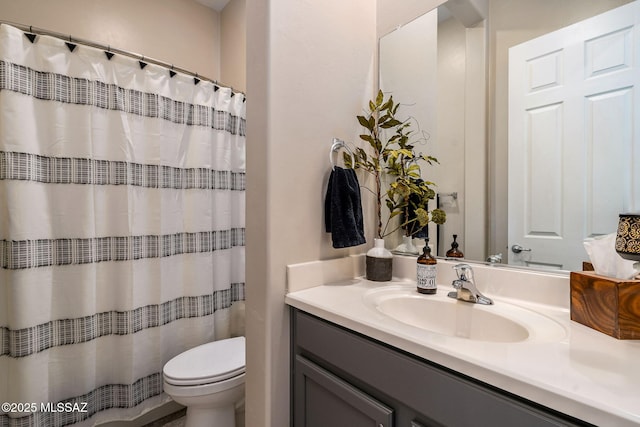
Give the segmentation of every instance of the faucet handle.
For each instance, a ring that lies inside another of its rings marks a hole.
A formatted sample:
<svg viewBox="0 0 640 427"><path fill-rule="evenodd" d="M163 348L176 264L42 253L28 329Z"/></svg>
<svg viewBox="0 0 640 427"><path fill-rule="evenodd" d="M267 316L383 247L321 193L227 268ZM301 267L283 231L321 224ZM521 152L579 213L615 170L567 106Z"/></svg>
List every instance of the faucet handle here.
<svg viewBox="0 0 640 427"><path fill-rule="evenodd" d="M454 289L458 290L462 289L465 282L465 281L460 279L456 279L452 281L452 285Z"/></svg>
<svg viewBox="0 0 640 427"><path fill-rule="evenodd" d="M453 267L459 279L459 280L468 281L472 281L473 279L473 271L471 266L467 264L463 263L453 266Z"/></svg>

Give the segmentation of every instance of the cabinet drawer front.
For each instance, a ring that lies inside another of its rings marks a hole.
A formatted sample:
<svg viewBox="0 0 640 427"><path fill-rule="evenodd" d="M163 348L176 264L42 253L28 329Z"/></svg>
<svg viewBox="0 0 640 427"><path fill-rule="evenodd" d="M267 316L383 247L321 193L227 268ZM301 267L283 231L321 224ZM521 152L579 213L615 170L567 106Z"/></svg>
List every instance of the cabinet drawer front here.
<svg viewBox="0 0 640 427"><path fill-rule="evenodd" d="M387 406L310 361L301 356L297 356L295 362L295 372L296 392L294 397L295 427L341 427L393 427L393 410Z"/></svg>

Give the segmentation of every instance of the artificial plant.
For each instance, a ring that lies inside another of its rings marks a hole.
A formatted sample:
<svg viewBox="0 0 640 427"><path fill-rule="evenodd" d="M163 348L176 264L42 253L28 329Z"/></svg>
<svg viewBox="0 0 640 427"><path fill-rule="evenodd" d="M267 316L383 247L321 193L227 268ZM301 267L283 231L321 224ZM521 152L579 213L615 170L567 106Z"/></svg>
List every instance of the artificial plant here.
<svg viewBox="0 0 640 427"><path fill-rule="evenodd" d="M377 207L377 237L382 239L400 228L404 229L407 236L413 235L431 221L442 225L446 220L446 213L438 208L428 212L427 202L435 198L434 183L422 179L418 161L422 160L430 164L437 163L437 159L431 156L416 154L411 127L411 121L398 119L397 114L400 104L395 103L391 95L387 100L380 89L375 100L369 101L367 115L358 115L357 120L367 131L359 137L371 147L369 155L363 148L357 147L354 156L353 168L363 170L372 175L375 187L372 191L376 195ZM382 213L383 200L389 211L389 216L383 228ZM391 179L387 188L383 190L383 175L388 175ZM399 225L391 226L392 220L403 213ZM345 155L345 162L350 166L351 158ZM415 215L409 215L411 209Z"/></svg>

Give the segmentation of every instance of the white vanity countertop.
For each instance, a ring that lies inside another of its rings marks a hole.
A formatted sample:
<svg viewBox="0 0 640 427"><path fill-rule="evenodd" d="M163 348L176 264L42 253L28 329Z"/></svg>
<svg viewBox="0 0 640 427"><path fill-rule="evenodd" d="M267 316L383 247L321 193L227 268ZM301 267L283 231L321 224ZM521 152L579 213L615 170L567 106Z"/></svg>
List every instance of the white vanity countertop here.
<svg viewBox="0 0 640 427"><path fill-rule="evenodd" d="M563 339L550 342L525 341L508 343L478 341L432 333L394 320L364 302L364 295L372 289L388 286L388 283L372 282L360 278L341 280L317 286L309 276L327 278L326 268L307 265L290 267L288 284L290 291L285 298L287 304L390 345L561 412L599 426L640 426L640 341L618 340L570 320L568 304L569 294L569 277L509 272L509 284L497 284L498 270L490 267L474 266L476 281L481 292L494 300L495 304L508 303L527 308L554 320L565 328L566 334ZM440 274L443 269L449 270L451 263L439 262L438 293L448 293L451 289L448 272ZM415 281L410 279L398 279L400 286L413 287ZM525 294L526 299L514 298L514 293ZM519 291L537 286L536 292ZM493 280L491 285L483 286L483 280ZM530 284L532 280L538 282L540 286Z"/></svg>

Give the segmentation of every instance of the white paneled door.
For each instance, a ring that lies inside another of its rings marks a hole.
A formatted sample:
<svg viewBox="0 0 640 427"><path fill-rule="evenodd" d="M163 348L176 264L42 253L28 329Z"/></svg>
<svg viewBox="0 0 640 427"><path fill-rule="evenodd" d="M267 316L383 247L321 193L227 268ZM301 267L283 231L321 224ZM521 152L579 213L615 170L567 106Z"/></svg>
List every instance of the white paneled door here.
<svg viewBox="0 0 640 427"><path fill-rule="evenodd" d="M589 260L582 244L584 239L615 232L619 213L640 210L640 68L639 32L640 2L635 1L624 6L511 48L509 60L509 263L513 264L565 270L581 270L581 262ZM518 244L523 250L517 254L511 249Z"/></svg>

